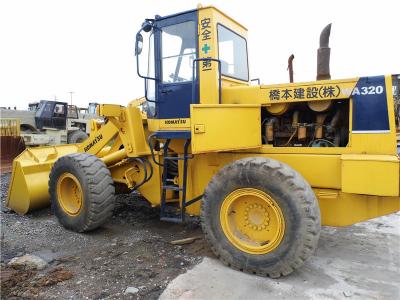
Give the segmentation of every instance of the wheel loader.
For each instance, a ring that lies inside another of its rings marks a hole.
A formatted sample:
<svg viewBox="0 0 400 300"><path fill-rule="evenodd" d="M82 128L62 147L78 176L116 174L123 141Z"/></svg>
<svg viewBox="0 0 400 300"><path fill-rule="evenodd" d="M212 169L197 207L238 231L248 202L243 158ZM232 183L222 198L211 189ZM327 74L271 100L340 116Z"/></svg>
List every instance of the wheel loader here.
<svg viewBox="0 0 400 300"><path fill-rule="evenodd" d="M317 81L268 85L253 85L249 77L246 28L216 8L200 6L196 9L163 17L159 16L145 20L136 36L135 51L138 75L145 82L145 97L131 102L127 106L104 104L98 105L98 113L106 120L101 123L92 120L90 137L81 144L28 149L15 159L8 197L8 207L21 214L50 204L58 220L65 228L78 232L87 232L104 224L113 212L116 191L137 191L154 207L159 207L161 221L184 222L188 215L199 216L205 236L216 256L232 268L249 273L273 277L288 275L304 264L317 247L321 226L346 226L400 210L399 171L394 100L399 95L399 75L358 77L332 81L329 70L329 24L321 33L317 67Z"/></svg>

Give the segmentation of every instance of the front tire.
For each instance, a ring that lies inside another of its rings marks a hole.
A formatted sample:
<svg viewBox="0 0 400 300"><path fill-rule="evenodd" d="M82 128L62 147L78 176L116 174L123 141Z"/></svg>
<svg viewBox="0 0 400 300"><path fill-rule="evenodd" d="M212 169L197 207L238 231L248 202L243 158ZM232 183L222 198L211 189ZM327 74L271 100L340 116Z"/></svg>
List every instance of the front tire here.
<svg viewBox="0 0 400 300"><path fill-rule="evenodd" d="M52 168L49 179L49 190L52 208L59 221L65 228L78 232L83 232L92 230L104 224L112 215L115 204L115 191L111 175L105 164L96 156L84 153L76 153L61 157L56 162Z"/></svg>
<svg viewBox="0 0 400 300"><path fill-rule="evenodd" d="M320 230L320 213L317 200L311 188L301 175L283 163L271 159L259 158L245 158L234 162L221 169L212 179L206 189L201 208L202 227L206 237L213 251L226 265L245 272L274 278L289 274L302 265L313 253L317 246Z"/></svg>

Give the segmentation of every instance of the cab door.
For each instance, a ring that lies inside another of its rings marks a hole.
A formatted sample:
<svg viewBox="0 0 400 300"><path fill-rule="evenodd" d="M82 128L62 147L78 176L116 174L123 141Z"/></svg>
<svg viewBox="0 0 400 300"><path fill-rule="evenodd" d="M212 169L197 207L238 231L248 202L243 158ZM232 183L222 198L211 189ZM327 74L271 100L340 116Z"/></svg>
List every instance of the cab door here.
<svg viewBox="0 0 400 300"><path fill-rule="evenodd" d="M66 124L67 114L68 108L67 110L67 105L66 103L56 102L54 106L53 114L51 120L50 119L52 127L53 128L62 129L66 129Z"/></svg>
<svg viewBox="0 0 400 300"><path fill-rule="evenodd" d="M197 11L185 13L156 20L155 43L156 55L156 74L159 79L156 83L156 119L190 118L190 104L194 102L192 98L192 92L193 84L195 84L195 99L197 99L197 83L193 81L193 62L197 57Z"/></svg>

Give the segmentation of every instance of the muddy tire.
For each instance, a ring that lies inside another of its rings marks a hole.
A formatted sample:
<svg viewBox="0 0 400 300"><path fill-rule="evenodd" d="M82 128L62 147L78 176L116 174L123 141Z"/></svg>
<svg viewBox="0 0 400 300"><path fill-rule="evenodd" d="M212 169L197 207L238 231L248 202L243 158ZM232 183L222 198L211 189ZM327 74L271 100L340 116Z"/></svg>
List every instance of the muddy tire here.
<svg viewBox="0 0 400 300"><path fill-rule="evenodd" d="M52 168L49 179L49 192L51 199L52 209L59 221L64 227L73 231L80 232L90 231L104 224L112 215L115 204L115 191L111 175L105 164L98 157L85 153L76 153L61 157L56 162Z"/></svg>
<svg viewBox="0 0 400 300"><path fill-rule="evenodd" d="M76 130L68 134L68 144L82 143L84 141L88 138L88 135L84 132L80 130Z"/></svg>
<svg viewBox="0 0 400 300"><path fill-rule="evenodd" d="M257 157L238 160L224 167L213 177L206 189L201 208L201 216L202 228L206 238L216 256L225 264L235 269L249 273L275 278L292 273L296 269L303 265L306 260L312 255L317 246L320 232L320 212L317 200L309 184L304 180L302 176L287 165L271 159ZM259 237L264 235L273 237L264 243L260 242Z"/></svg>

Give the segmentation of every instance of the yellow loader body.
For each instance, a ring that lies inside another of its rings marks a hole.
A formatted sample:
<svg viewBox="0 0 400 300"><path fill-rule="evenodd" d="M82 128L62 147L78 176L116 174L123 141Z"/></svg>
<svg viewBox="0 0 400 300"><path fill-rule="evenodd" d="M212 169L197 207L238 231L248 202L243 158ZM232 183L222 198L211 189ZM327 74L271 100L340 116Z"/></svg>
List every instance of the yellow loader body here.
<svg viewBox="0 0 400 300"><path fill-rule="evenodd" d="M317 81L269 85L252 85L249 76L247 54L247 29L215 8L199 6L197 9L169 16L146 19L136 37L136 52L138 75L146 80L146 97L129 103L127 107L105 104L99 106L98 111L104 122L91 121L91 134L82 144L28 149L14 160L7 205L20 214L49 205L51 197L56 217L65 228L80 232L91 230L101 225L112 215L115 193L121 186L127 191L137 190L154 207L160 207L161 221L184 222L186 214L201 216L202 226L214 252L227 264L251 273L276 277L289 274L306 260L316 248L321 225L345 226L400 210L400 165L396 133L399 127L400 75L361 77L332 81L328 72L330 24L321 32ZM148 65L156 67L143 75L138 66L144 40L149 42ZM142 34L150 33L148 40Z"/></svg>
<svg viewBox="0 0 400 300"><path fill-rule="evenodd" d="M245 130L242 125L234 122L238 115L245 116L248 110L248 123L255 119L250 110L259 110L259 106L224 105L216 107L206 105L192 108L195 120L201 122L211 135L200 133L202 140L195 140L194 149L201 149L188 166L188 174L187 197L192 198L202 194L214 174L224 166L236 160L248 157L265 157L284 162L303 175L315 191L321 210L321 221L323 225L336 226L345 226L400 210L399 183L399 160L397 155L351 154L351 148L312 148L314 149L288 147L274 148L267 145L255 147L254 138L249 136L238 143L232 141L239 130ZM123 161L127 156L126 151L116 150L122 143L118 135L118 129L110 121L109 124L93 130L89 139L80 145L67 145L32 148L26 150L14 160L12 174L7 202L7 206L21 214L48 206L50 202L48 187L49 174L54 163L60 157L77 152L94 151L109 167L114 181L133 188L141 179L140 171L131 171L132 167ZM153 162L154 174L149 182L138 189L153 206L160 206L162 172ZM229 128L234 129L220 140L216 135L219 117L223 115ZM149 132L146 118L139 117L135 126L141 134ZM200 215L200 201L188 207L187 212L194 215ZM179 153L183 151L183 141L175 141L170 148ZM209 147L219 147L225 151L207 152ZM207 111L212 109L216 116L212 119ZM128 111L124 108L118 108L121 116ZM257 130L257 119L253 123L252 131ZM147 143L143 134L142 147ZM192 126L193 132L198 132L197 126ZM173 200L174 196L169 193L168 200ZM184 164L179 163L180 174ZM363 143L372 137L365 136ZM371 147L375 150L377 145L371 143ZM147 159L151 160L151 155L144 155ZM157 154L158 159L163 159L162 155ZM182 175L178 179L182 185ZM133 151L131 156L138 156ZM97 138L102 133L102 139ZM109 146L112 139L114 144ZM197 109L201 112L197 116ZM120 116L114 114L115 119ZM132 134L128 130L125 134Z"/></svg>

